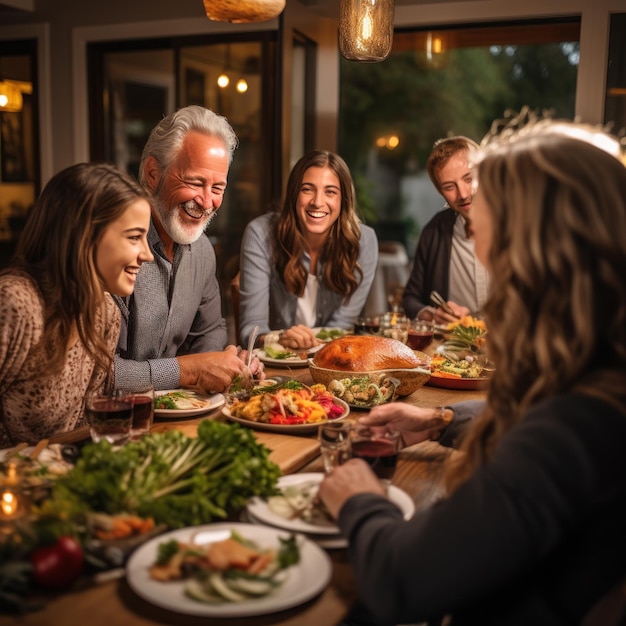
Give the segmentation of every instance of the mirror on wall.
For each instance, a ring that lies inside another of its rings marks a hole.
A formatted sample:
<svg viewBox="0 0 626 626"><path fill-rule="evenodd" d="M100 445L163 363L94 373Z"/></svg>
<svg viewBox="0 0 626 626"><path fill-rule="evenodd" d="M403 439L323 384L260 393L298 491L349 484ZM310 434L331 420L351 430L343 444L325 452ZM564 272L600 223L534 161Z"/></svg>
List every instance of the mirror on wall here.
<svg viewBox="0 0 626 626"><path fill-rule="evenodd" d="M39 191L39 163L37 133L38 127L36 101L36 41L0 41L0 267L6 264L14 252L18 237L22 231L29 211Z"/></svg>

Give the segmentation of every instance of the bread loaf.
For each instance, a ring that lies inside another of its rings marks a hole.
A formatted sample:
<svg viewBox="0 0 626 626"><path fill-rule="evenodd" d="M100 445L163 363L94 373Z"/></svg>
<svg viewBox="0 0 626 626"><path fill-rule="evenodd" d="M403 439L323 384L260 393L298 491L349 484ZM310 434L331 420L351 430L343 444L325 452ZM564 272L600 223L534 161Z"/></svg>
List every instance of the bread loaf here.
<svg viewBox="0 0 626 626"><path fill-rule="evenodd" d="M423 365L412 350L400 341L386 337L376 336L346 336L330 342L319 350L313 358L313 363L318 367L349 372L366 372L378 370L399 369L412 369Z"/></svg>

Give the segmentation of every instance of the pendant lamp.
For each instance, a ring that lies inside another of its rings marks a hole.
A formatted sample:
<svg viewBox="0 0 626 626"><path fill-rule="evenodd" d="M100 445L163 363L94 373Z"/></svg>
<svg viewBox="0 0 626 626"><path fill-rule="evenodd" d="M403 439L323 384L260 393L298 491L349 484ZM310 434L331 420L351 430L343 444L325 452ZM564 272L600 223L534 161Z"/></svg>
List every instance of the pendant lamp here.
<svg viewBox="0 0 626 626"><path fill-rule="evenodd" d="M341 53L346 59L364 62L381 62L390 54L393 40L394 0L340 0L339 46Z"/></svg>
<svg viewBox="0 0 626 626"><path fill-rule="evenodd" d="M285 0L203 0L206 14L209 19L216 21L225 21L235 23L260 22L269 20L278 16L285 9Z"/></svg>

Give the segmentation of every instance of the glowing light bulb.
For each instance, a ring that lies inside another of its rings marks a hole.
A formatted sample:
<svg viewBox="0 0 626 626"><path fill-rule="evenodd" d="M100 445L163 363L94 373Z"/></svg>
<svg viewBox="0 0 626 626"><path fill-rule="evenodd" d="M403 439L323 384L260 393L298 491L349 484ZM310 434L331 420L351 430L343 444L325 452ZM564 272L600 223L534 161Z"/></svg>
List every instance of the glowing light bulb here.
<svg viewBox="0 0 626 626"><path fill-rule="evenodd" d="M372 18L369 12L365 14L362 20L360 29L361 33L361 38L364 42L368 42L372 37L373 29Z"/></svg>
<svg viewBox="0 0 626 626"><path fill-rule="evenodd" d="M229 84L230 80L228 76L224 73L222 73L217 79L217 83L220 88L226 88Z"/></svg>
<svg viewBox="0 0 626 626"><path fill-rule="evenodd" d="M4 94L0 94L0 107L4 107L7 105L8 101L8 97Z"/></svg>
<svg viewBox="0 0 626 626"><path fill-rule="evenodd" d="M246 80L242 78L238 80L236 86L236 90L240 93L245 93L248 89L248 84Z"/></svg>
<svg viewBox="0 0 626 626"><path fill-rule="evenodd" d="M396 135L391 135L388 140L387 143L387 147L392 150L396 148L399 144L399 139Z"/></svg>

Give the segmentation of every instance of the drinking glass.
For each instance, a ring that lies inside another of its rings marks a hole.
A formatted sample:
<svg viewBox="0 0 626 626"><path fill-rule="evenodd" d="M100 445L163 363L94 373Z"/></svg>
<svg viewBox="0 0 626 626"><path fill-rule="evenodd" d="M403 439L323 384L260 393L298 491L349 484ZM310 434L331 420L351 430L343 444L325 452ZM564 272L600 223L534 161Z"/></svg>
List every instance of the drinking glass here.
<svg viewBox="0 0 626 626"><path fill-rule="evenodd" d="M434 325L432 321L430 321L419 319L415 319L409 324L408 333L407 344L412 350L422 351L432 343L434 336Z"/></svg>
<svg viewBox="0 0 626 626"><path fill-rule="evenodd" d="M357 319L354 330L356 335L377 335L380 329L381 315L371 315L367 316L362 316Z"/></svg>
<svg viewBox="0 0 626 626"><path fill-rule="evenodd" d="M129 440L131 431L133 415L133 405L130 397L116 392L109 394L99 392L87 394L85 398L85 412L86 420L90 427L91 438L95 443L105 439L115 446L122 446Z"/></svg>
<svg viewBox="0 0 626 626"><path fill-rule="evenodd" d="M395 471L401 440L400 433L395 430L376 430L356 423L351 430L351 445L353 458L361 458L367 462L379 479L390 482Z"/></svg>
<svg viewBox="0 0 626 626"><path fill-rule="evenodd" d="M154 410L155 390L152 384L132 386L125 386L117 390L117 395L123 397L128 396L132 402L133 410L133 414L130 439L134 441L139 440L145 434L149 433L154 419Z"/></svg>
<svg viewBox="0 0 626 626"><path fill-rule="evenodd" d="M348 422L330 422L319 425L318 438L320 444L320 449L326 473L331 473L334 468L344 463L351 458L351 436L350 438L351 424Z"/></svg>
<svg viewBox="0 0 626 626"><path fill-rule="evenodd" d="M404 314L396 312L386 312L381 321L381 330L383 336L398 340L406 344L408 336L409 319Z"/></svg>

